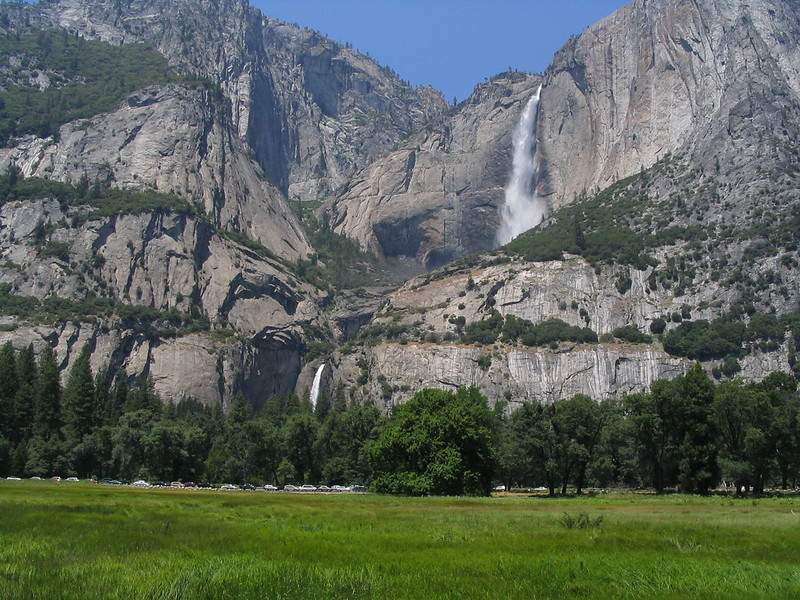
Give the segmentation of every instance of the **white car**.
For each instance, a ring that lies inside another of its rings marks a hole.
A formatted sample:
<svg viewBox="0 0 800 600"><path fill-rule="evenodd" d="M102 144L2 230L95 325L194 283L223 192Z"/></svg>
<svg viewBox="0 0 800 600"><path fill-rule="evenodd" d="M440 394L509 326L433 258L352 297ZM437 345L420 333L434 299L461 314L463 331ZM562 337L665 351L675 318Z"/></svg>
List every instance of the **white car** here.
<svg viewBox="0 0 800 600"><path fill-rule="evenodd" d="M76 477L69 477L63 481L70 482L79 482L79 479Z"/></svg>
<svg viewBox="0 0 800 600"><path fill-rule="evenodd" d="M58 482L62 481L61 480L61 477L57 476L55 476L51 478L51 481Z"/></svg>
<svg viewBox="0 0 800 600"><path fill-rule="evenodd" d="M283 491L290 492L294 492L299 491L300 488L290 484L283 486Z"/></svg>
<svg viewBox="0 0 800 600"><path fill-rule="evenodd" d="M143 480L137 480L139 481L135 481L132 485L133 487L142 488L147 488L151 487L151 484Z"/></svg>
<svg viewBox="0 0 800 600"><path fill-rule="evenodd" d="M264 485L263 488L265 491L270 492L278 491L279 488L273 485L267 484L268 485Z"/></svg>
<svg viewBox="0 0 800 600"><path fill-rule="evenodd" d="M170 487L173 488L183 488L184 486L182 482L178 481L174 481L170 483Z"/></svg>
<svg viewBox="0 0 800 600"><path fill-rule="evenodd" d="M352 488L349 486L335 485L332 487L332 491L342 493L347 493L352 491Z"/></svg>
<svg viewBox="0 0 800 600"><path fill-rule="evenodd" d="M230 484L225 484L220 487L220 490L227 491L237 491L239 490L238 486L237 486Z"/></svg>
<svg viewBox="0 0 800 600"><path fill-rule="evenodd" d="M324 485L317 488L317 492L324 493L329 493L334 491L332 488Z"/></svg>
<svg viewBox="0 0 800 600"><path fill-rule="evenodd" d="M10 476L5 479L8 481L20 481L22 480L18 477Z"/></svg>
<svg viewBox="0 0 800 600"><path fill-rule="evenodd" d="M34 476L29 479L32 481L41 481L42 479L43 478L36 476Z"/></svg>
<svg viewBox="0 0 800 600"><path fill-rule="evenodd" d="M317 490L318 489L314 486L309 484L303 484L299 489L299 491L304 492L316 492Z"/></svg>

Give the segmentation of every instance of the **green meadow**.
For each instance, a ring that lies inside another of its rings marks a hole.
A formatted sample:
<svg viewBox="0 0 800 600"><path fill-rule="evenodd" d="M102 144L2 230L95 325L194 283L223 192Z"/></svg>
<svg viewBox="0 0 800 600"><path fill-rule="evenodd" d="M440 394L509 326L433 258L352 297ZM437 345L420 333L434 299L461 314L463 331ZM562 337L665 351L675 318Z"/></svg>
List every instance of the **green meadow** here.
<svg viewBox="0 0 800 600"><path fill-rule="evenodd" d="M629 495L560 499L513 497L479 499L386 497L373 495L333 496L175 490L140 490L67 483L0 481L0 598L159 598L690 598L800 598L800 498L751 499L709 497Z"/></svg>

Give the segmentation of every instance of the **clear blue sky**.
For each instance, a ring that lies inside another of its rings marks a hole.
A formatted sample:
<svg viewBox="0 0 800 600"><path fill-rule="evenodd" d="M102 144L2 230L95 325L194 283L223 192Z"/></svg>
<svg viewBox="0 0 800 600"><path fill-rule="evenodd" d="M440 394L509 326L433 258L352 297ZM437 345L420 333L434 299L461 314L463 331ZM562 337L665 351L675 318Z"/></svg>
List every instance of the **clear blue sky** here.
<svg viewBox="0 0 800 600"><path fill-rule="evenodd" d="M478 82L510 67L525 71L540 72L549 64L555 51L563 45L571 34L579 33L588 26L625 4L625 0L250 0L267 15L308 26L342 42L348 42L392 68L413 84L430 84L442 91L450 101L454 96L463 100Z"/></svg>

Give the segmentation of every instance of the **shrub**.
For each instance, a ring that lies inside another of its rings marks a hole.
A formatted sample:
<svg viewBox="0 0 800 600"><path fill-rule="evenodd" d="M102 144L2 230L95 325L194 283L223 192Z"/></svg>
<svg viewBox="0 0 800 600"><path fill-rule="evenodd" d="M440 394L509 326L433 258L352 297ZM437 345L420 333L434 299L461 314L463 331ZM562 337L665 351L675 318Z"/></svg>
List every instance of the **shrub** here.
<svg viewBox="0 0 800 600"><path fill-rule="evenodd" d="M728 356L739 356L742 351L742 344L745 338L746 330L745 326L741 323L723 319L719 319L712 322L706 320L684 323L664 336L664 348L669 354L700 360L722 359Z"/></svg>
<svg viewBox="0 0 800 600"><path fill-rule="evenodd" d="M639 343L644 344L652 342L652 337L641 332L640 332L638 328L634 326L627 326L618 328L613 331L613 336L618 339L628 341L634 343Z"/></svg>
<svg viewBox="0 0 800 600"><path fill-rule="evenodd" d="M580 343L598 343L598 336L592 329L572 326L559 319L553 319L534 325L529 321L509 315L503 328L503 338L509 341L515 341L520 340L525 346L545 346L564 341L570 341Z"/></svg>
<svg viewBox="0 0 800 600"><path fill-rule="evenodd" d="M464 342L469 343L476 343L485 345L492 344L496 342L502 330L504 322L502 315L497 311L493 311L488 318L481 321L470 323L467 327L463 337ZM464 316L460 316L457 320L464 320Z"/></svg>
<svg viewBox="0 0 800 600"><path fill-rule="evenodd" d="M657 318L652 321L650 325L650 332L656 335L662 335L666 329L667 324L665 320L661 318Z"/></svg>
<svg viewBox="0 0 800 600"><path fill-rule="evenodd" d="M567 529L583 529L598 528L602 526L603 520L603 516L599 515L593 518L589 514L584 512L574 515L564 512L559 520L560 525Z"/></svg>

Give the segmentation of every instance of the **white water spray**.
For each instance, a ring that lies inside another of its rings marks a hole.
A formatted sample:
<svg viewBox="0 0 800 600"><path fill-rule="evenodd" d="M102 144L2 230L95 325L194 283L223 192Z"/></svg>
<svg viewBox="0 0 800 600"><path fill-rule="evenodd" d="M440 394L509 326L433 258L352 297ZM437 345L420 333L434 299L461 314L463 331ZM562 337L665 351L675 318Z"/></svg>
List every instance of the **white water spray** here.
<svg viewBox="0 0 800 600"><path fill-rule="evenodd" d="M505 190L505 203L502 213L502 222L497 234L498 244L505 245L521 234L538 225L544 217L545 208L537 199L533 186L536 169L534 158L536 142L536 127L541 89L540 85L535 95L528 101L513 135L513 169L510 180Z"/></svg>
<svg viewBox="0 0 800 600"><path fill-rule="evenodd" d="M325 369L326 365L325 363L321 364L316 373L311 389L309 398L312 408L315 409L316 407L320 391L322 377Z"/></svg>

